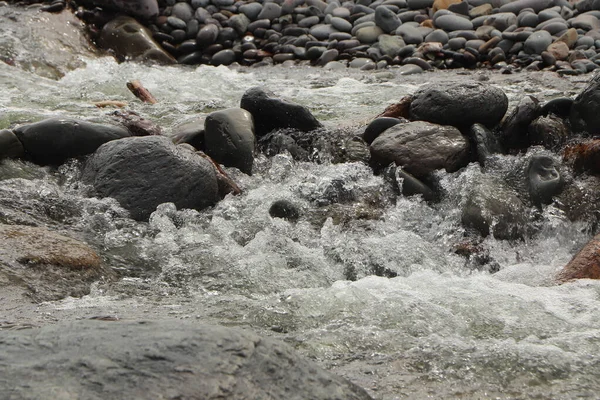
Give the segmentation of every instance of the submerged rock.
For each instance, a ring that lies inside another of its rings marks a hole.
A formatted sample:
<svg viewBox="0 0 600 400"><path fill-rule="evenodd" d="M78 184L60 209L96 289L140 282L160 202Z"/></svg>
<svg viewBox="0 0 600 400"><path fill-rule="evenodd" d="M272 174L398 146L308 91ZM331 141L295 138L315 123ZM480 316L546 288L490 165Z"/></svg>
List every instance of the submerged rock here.
<svg viewBox="0 0 600 400"><path fill-rule="evenodd" d="M24 293L36 301L54 300L70 296L80 297L89 293L91 283L102 278L110 279L116 276L110 269L103 266L101 259L96 252L84 243L51 231L45 228L17 225L8 225L0 224L0 285L3 291L8 291L10 286L16 286Z"/></svg>
<svg viewBox="0 0 600 400"><path fill-rule="evenodd" d="M450 125L460 127L467 127L479 122L487 127L492 127L499 123L506 112L508 105L508 99L502 90L491 85L479 82L465 82L461 83L435 84L427 85L415 92L410 108L410 118L416 120L421 120L444 125Z"/></svg>
<svg viewBox="0 0 600 400"><path fill-rule="evenodd" d="M366 400L371 399L364 390L340 377L326 371L296 355L291 347L278 341L245 331L178 320L127 322L116 321L112 322L87 320L64 323L36 329L11 332L0 332L0 344L3 349L3 361L0 365L0 390L16 398L107 398L120 399L131 398L242 399L323 399Z"/></svg>
<svg viewBox="0 0 600 400"><path fill-rule="evenodd" d="M92 153L103 144L110 141L131 136L129 130L112 125L93 123L81 120L62 119L52 118L35 123L21 126L14 129L14 133L22 144L25 151L25 157L40 165L60 165L70 158L83 156Z"/></svg>
<svg viewBox="0 0 600 400"><path fill-rule="evenodd" d="M99 148L86 163L82 176L83 181L92 185L95 193L103 197L113 197L126 209L130 212L132 218L138 220L146 220L159 204L171 202L178 208L188 208L200 210L216 203L219 198L217 179L215 169L209 161L195 153L191 146L185 145L175 146L168 138L160 136L148 136L127 138L107 143Z"/></svg>

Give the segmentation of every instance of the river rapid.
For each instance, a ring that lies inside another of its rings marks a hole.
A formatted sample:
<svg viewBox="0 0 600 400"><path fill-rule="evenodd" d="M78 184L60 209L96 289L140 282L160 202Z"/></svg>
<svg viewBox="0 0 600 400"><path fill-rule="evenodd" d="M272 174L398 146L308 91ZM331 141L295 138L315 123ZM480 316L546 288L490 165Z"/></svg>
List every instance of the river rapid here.
<svg viewBox="0 0 600 400"><path fill-rule="evenodd" d="M395 197L385 179L362 163L334 163L323 148L313 156L319 162L297 162L289 154L257 155L253 176L226 169L243 190L242 196L228 196L214 207L203 211L177 210L171 204L160 205L148 222L134 222L114 199L89 198L78 179L82 162L72 161L54 170L19 161L3 161L0 165L0 213L4 221L45 226L89 243L123 278L115 283L98 282L87 296L37 304L13 300L2 307L0 319L24 326L41 326L67 320L106 317L125 320L185 319L249 329L287 342L306 357L361 386L377 399L524 399L596 398L600 385L600 282L585 280L555 286L551 277L595 234L593 225L569 222L554 205L545 206L536 220L535 233L518 242L485 239L482 244L500 271L494 274L474 267L452 251L465 235L459 219L467 188L483 176L476 162L455 173L436 173L445 195L439 203L429 204L419 197ZM112 111L95 107L95 101L116 100L129 102L129 108L159 125L167 135L174 126L219 109L238 107L242 94L252 86L265 85L277 95L307 106L330 132L354 134L384 109L427 82L485 80L505 90L512 108L521 97L529 93L543 100L577 94L589 77L561 77L551 73L501 75L492 71L458 71L399 76L393 70L370 72L280 66L255 69L216 67L165 67L116 62L110 57L82 58L83 65L55 81L0 63L0 129L55 116L101 121ZM268 216L269 205L283 198L301 206L302 215L296 223ZM134 99L124 84L138 78L160 103L147 106ZM353 195L343 206L321 207L332 187ZM517 157L503 156L497 162L510 167Z"/></svg>

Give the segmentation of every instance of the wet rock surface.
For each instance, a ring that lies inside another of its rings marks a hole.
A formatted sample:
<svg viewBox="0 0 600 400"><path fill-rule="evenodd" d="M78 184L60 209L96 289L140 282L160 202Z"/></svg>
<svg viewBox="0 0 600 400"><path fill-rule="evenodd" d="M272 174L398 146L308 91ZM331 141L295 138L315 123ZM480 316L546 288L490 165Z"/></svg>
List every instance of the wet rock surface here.
<svg viewBox="0 0 600 400"><path fill-rule="evenodd" d="M80 297L90 292L90 285L94 282L100 280L111 280L116 278L116 274L103 265L101 258L94 250L84 243L41 227L0 224L0 238L2 245L0 249L0 286L4 293L11 295L15 290L35 301L55 300L69 296Z"/></svg>
<svg viewBox="0 0 600 400"><path fill-rule="evenodd" d="M263 398L314 399L371 399L364 390L300 357L286 344L245 331L175 320L130 322L126 321L78 321L18 332L0 332L0 343L4 349L0 370L0 388L15 398L39 398L49 396L59 398L135 398L166 395L172 398L233 399Z"/></svg>

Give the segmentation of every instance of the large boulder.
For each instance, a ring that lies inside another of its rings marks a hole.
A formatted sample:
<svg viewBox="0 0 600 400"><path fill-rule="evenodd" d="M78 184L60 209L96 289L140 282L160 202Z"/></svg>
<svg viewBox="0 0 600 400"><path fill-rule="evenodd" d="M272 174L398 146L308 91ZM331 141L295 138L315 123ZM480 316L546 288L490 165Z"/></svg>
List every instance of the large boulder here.
<svg viewBox="0 0 600 400"><path fill-rule="evenodd" d="M246 91L242 97L240 107L250 112L254 119L256 136L261 137L276 129L289 128L307 132L321 127L320 123L311 113L306 107L289 101L277 98L272 92L259 87L255 87Z"/></svg>
<svg viewBox="0 0 600 400"><path fill-rule="evenodd" d="M110 141L131 136L129 130L112 125L93 123L81 120L63 119L53 118L34 123L21 126L14 129L14 133L22 144L27 158L40 165L60 165L70 158L83 156L92 153L103 144Z"/></svg>
<svg viewBox="0 0 600 400"><path fill-rule="evenodd" d="M159 9L157 0L93 0L94 5L122 12L142 20L150 20L156 17L159 13Z"/></svg>
<svg viewBox="0 0 600 400"><path fill-rule="evenodd" d="M44 228L19 225L10 225L0 224L0 286L0 290L5 294L9 294L17 289L20 294L25 294L37 301L55 300L69 296L82 296L90 293L90 283L103 278L113 278L115 275L109 268L105 267L96 252L84 243L48 230Z"/></svg>
<svg viewBox="0 0 600 400"><path fill-rule="evenodd" d="M24 156L24 149L22 144L11 130L5 130L0 130L0 159L9 158L20 158Z"/></svg>
<svg viewBox="0 0 600 400"><path fill-rule="evenodd" d="M96 195L115 198L136 220L146 220L159 204L171 202L179 208L188 208L200 210L218 202L218 187L215 169L208 160L196 154L190 145L174 145L168 138L160 136L148 136L146 137L133 137L110 142L100 147L86 163L82 176L83 181L92 185Z"/></svg>
<svg viewBox="0 0 600 400"><path fill-rule="evenodd" d="M590 81L586 87L575 99L572 105L569 118L573 131L578 132L586 132L590 134L595 135L600 133L600 114L598 110L600 103L600 74L596 74Z"/></svg>
<svg viewBox="0 0 600 400"><path fill-rule="evenodd" d="M258 399L367 400L371 397L361 388L337 376L298 356L290 346L267 337L261 337L251 332L178 320L150 321L104 321L84 320L57 324L36 329L0 332L0 345L3 350L0 365L0 390L13 398L110 399L137 399L142 398L165 399Z"/></svg>
<svg viewBox="0 0 600 400"><path fill-rule="evenodd" d="M103 26L98 42L101 48L112 50L119 60L132 59L136 61L154 61L165 64L172 64L177 62L171 55L161 48L159 44L153 39L150 31L133 18L126 16L118 16Z"/></svg>
<svg viewBox="0 0 600 400"><path fill-rule="evenodd" d="M246 174L251 174L254 157L255 140L253 119L251 114L247 111L241 108L232 108L211 113L207 117L205 123L205 150L208 155L216 161L226 166L236 167Z"/></svg>
<svg viewBox="0 0 600 400"><path fill-rule="evenodd" d="M600 279L600 235L597 235L589 241L556 276L556 280L561 283L576 279Z"/></svg>
<svg viewBox="0 0 600 400"><path fill-rule="evenodd" d="M468 127L476 123L482 124L488 127L492 127L499 123L508 108L508 99L502 90L493 86L479 82L460 82L462 83L433 84L427 85L415 92L410 108L410 117L414 120L421 120L444 125L450 125L458 127Z"/></svg>
<svg viewBox="0 0 600 400"><path fill-rule="evenodd" d="M424 176L437 169L444 168L449 172L456 171L468 162L470 145L468 140L457 128L450 126L444 126L422 121L416 121L392 126L379 135L371 144L370 149L373 162L386 166L393 162L409 173L418 177Z"/></svg>

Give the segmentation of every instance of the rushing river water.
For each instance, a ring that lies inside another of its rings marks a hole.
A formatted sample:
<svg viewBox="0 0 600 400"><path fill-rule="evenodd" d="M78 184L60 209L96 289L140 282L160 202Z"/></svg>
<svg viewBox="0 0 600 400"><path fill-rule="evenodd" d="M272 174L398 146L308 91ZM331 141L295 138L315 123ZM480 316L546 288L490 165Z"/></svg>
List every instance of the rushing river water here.
<svg viewBox="0 0 600 400"><path fill-rule="evenodd" d="M63 320L107 316L129 319L180 318L247 328L284 340L310 359L366 388L377 399L515 398L562 399L597 398L600 388L600 282L580 281L559 286L551 285L551 278L593 234L590 225L569 222L552 204L536 218L536 232L524 241L509 242L487 238L482 244L501 271L494 274L474 268L452 250L465 234L459 220L466 189L484 176L476 163L454 174L437 173L445 195L439 203L427 204L419 196L394 198L388 182L363 163L334 164L323 155L320 163L298 162L285 153L273 157L257 156L253 177L227 169L245 193L227 198L206 211L176 210L168 204L160 206L147 223L133 222L114 200L85 197L85 189L78 183L79 163L72 161L55 170L17 161L4 161L0 166L0 209L7 220L46 226L85 240L98 250L108 264L126 277L114 284L97 283L89 296L33 305L17 303L4 318L38 326ZM176 125L219 109L239 106L241 95L252 86L265 85L278 95L307 106L329 131L356 132L382 110L427 82L480 79L483 74L506 91L512 106L526 93L544 99L577 94L586 78L561 78L550 73L504 76L488 72L452 72L403 77L392 72L326 71L322 69L276 67L259 69L158 67L116 62L110 58L84 59L86 65L55 81L0 63L0 129L56 115L102 121L110 111L94 107L93 101L126 100L130 108L160 125L166 135ZM269 216L269 206L277 199L291 200L302 207L302 216L296 224ZM157 105L143 105L132 97L124 83L137 78L160 100ZM317 208L315 204L339 185L353 199L344 205ZM499 157L500 165L510 166L515 157ZM393 278L374 276L384 270Z"/></svg>

